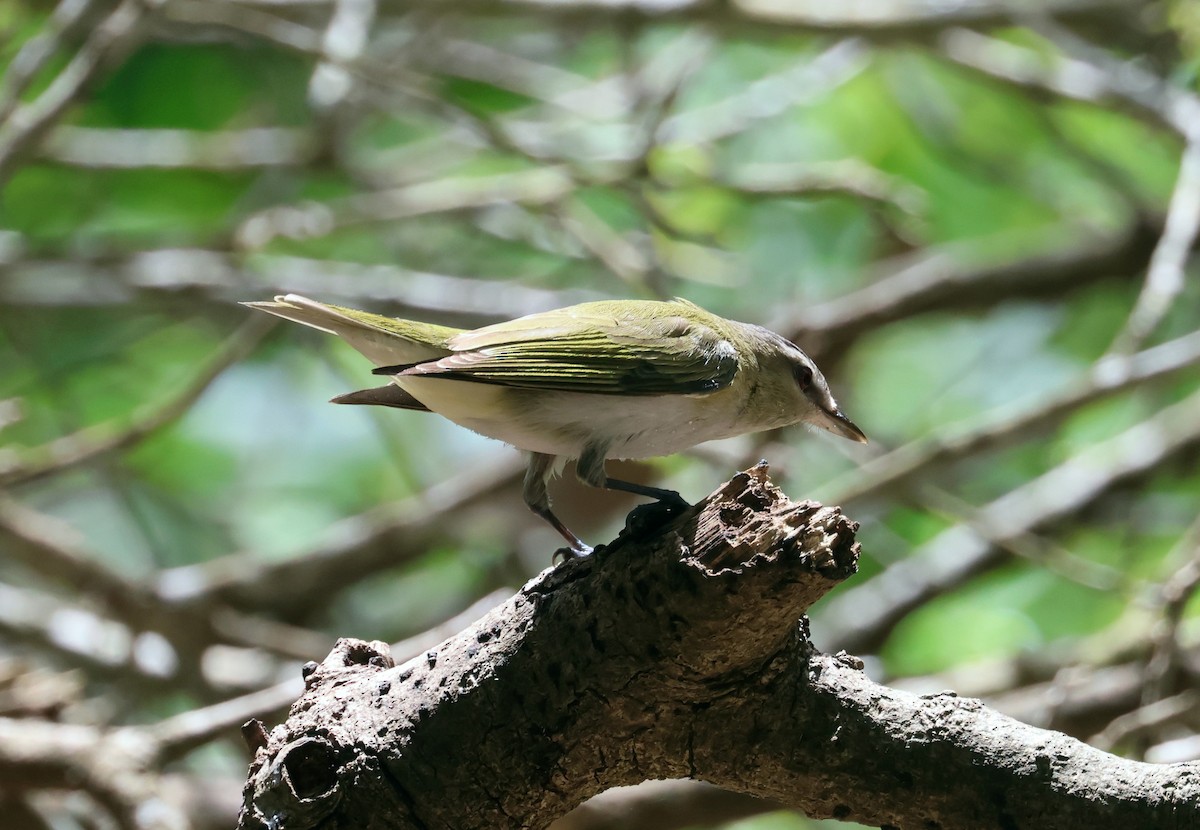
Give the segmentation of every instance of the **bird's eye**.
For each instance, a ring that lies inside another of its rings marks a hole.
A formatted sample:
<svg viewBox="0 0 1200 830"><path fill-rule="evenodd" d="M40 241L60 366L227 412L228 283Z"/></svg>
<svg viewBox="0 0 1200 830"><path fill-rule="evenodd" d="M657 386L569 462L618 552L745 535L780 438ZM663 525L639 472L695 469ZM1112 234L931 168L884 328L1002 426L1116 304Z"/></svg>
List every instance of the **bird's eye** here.
<svg viewBox="0 0 1200 830"><path fill-rule="evenodd" d="M813 381L813 372L810 367L803 365L798 365L794 370L794 377L801 390L805 390L810 387Z"/></svg>

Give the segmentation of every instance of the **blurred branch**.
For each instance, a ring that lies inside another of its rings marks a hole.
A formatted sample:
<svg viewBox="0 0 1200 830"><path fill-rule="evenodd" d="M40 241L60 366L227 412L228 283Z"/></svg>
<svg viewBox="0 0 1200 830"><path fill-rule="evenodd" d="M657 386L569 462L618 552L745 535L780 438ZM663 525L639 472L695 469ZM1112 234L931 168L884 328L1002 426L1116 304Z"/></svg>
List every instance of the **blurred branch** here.
<svg viewBox="0 0 1200 830"><path fill-rule="evenodd" d="M189 823L180 806L163 799L157 776L147 771L154 756L152 743L131 730L107 731L90 726L0 718L0 779L8 793L47 789L82 789L93 797L109 814L121 830L185 830Z"/></svg>
<svg viewBox="0 0 1200 830"><path fill-rule="evenodd" d="M1113 646L1114 634L1127 641L1136 641L1138 633L1108 631L1085 638L1085 645L1053 643L1008 658L966 663L937 675L891 679L891 685L920 695L953 688L962 696L982 698L992 707L1020 721L1085 739L1102 731L1115 720L1141 708L1146 664L1140 655L1130 656L1130 647ZM1167 697L1194 689L1200 678L1200 656L1193 645L1180 663L1180 670L1167 691ZM1096 653L1096 642L1108 639L1099 646L1102 652Z"/></svg>
<svg viewBox="0 0 1200 830"><path fill-rule="evenodd" d="M1111 751L1126 742L1167 726L1181 722L1189 724L1193 730L1200 729L1200 693L1195 690L1187 690L1174 696L1143 705L1131 712L1114 719L1100 732L1090 738L1088 743L1102 750Z"/></svg>
<svg viewBox="0 0 1200 830"><path fill-rule="evenodd" d="M204 707L180 713L146 728L153 737L161 760L172 760L217 738L231 736L244 723L250 719L282 716L290 705L301 695L305 687L302 677L295 677L272 686ZM491 592L452 617L427 630L392 645L392 650L398 660L407 660L419 655L470 625L509 597L512 590L505 589ZM322 651L307 655L310 659L320 656ZM328 647L334 645L331 638Z"/></svg>
<svg viewBox="0 0 1200 830"><path fill-rule="evenodd" d="M883 39L920 37L932 30L958 24L982 27L1010 24L1027 6L1007 0L961 0L950 5L926 0L903 0L899 2L832 5L824 0L732 0L727 3L714 3L709 0L587 0L454 0L449 2L404 3L406 7L431 5L463 14L532 14L578 25L586 23L602 24L620 18L662 22L703 22L725 30L747 27L759 32L798 31L832 34L864 34ZM1123 21L1147 3L1142 0L1045 0L1039 6L1045 13L1070 21L1116 16ZM235 0L238 4L272 6L291 3L298 7L326 4L332 0Z"/></svg>
<svg viewBox="0 0 1200 830"><path fill-rule="evenodd" d="M1185 267L1200 229L1200 108L1198 108L1191 138L1182 156L1177 182L1169 204L1164 231L1153 253L1142 289L1124 327L1110 347L1110 351L1117 354L1126 354L1137 349L1157 328L1184 287Z"/></svg>
<svg viewBox="0 0 1200 830"><path fill-rule="evenodd" d="M325 652L332 646L333 638L322 632L309 629L263 617L254 616L224 607L215 607L208 615L209 624L216 640L238 647L261 650L280 658L303 661Z"/></svg>
<svg viewBox="0 0 1200 830"><path fill-rule="evenodd" d="M57 663L82 668L91 679L115 683L118 687L135 688L144 694L146 690L178 693L180 682L170 674L139 663L132 654L131 636L126 628L110 629L115 624L53 598L26 588L19 588L0 582L0 632L8 642L31 646L41 656Z"/></svg>
<svg viewBox="0 0 1200 830"><path fill-rule="evenodd" d="M85 674L75 669L62 670L34 665L32 660L8 658L0 659L0 717L31 717L59 720L77 716L83 697L86 680Z"/></svg>
<svg viewBox="0 0 1200 830"><path fill-rule="evenodd" d="M256 291L264 295L293 292L329 299L332 295L353 302L386 303L392 313L423 315L434 311L442 320L453 321L471 328L504 319L510 319L559 307L564 304L604 298L609 295L582 289L558 291L527 286L513 281L461 277L415 271L391 265L374 265L283 256L263 256L252 261L258 273L253 278Z"/></svg>
<svg viewBox="0 0 1200 830"><path fill-rule="evenodd" d="M705 144L748 130L761 120L776 116L800 104L817 102L868 68L872 54L868 43L857 38L849 38L836 43L815 56L806 57L783 71L758 79L736 93L714 103L681 112L663 120L655 136L657 143L664 144L680 141L696 144Z"/></svg>
<svg viewBox="0 0 1200 830"><path fill-rule="evenodd" d="M1194 118L1195 97L1187 91L1170 86L1133 62L1116 66L1116 59L1111 57L1102 65L1073 55L1050 51L1039 51L967 29L952 28L939 35L939 46L943 55L954 63L1000 81L1035 92L1091 104L1109 109L1119 109L1185 136L1194 128L1189 124Z"/></svg>
<svg viewBox="0 0 1200 830"><path fill-rule="evenodd" d="M139 0L122 0L115 10L93 29L85 42L45 90L32 102L16 105L0 122L0 188L12 174L21 157L48 131L104 67L131 49L137 38L145 7Z"/></svg>
<svg viewBox="0 0 1200 830"><path fill-rule="evenodd" d="M328 57L315 67L309 82L309 102L319 112L329 113L337 109L350 94L354 84L354 76L347 68L360 58L364 52L377 9L376 0L334 0L333 9L328 25L322 37L322 51Z"/></svg>
<svg viewBox="0 0 1200 830"><path fill-rule="evenodd" d="M92 168L196 168L218 170L234 170L263 167L304 165L314 161L319 143L309 131L295 128L267 127L222 131L163 129L110 129L61 125L50 134L39 149L39 157L57 163Z"/></svg>
<svg viewBox="0 0 1200 830"><path fill-rule="evenodd" d="M648 290L648 278L653 266L637 245L609 225L579 199L567 199L555 211L562 226L612 273L630 288L640 293Z"/></svg>
<svg viewBox="0 0 1200 830"><path fill-rule="evenodd" d="M522 56L503 51L487 43L448 36L423 44L418 57L422 65L436 73L482 82L545 102L590 119L616 118L625 115L630 108L619 78L607 78L597 81L551 64L534 61Z"/></svg>
<svg viewBox="0 0 1200 830"><path fill-rule="evenodd" d="M75 433L56 439L45 445L29 450L15 466L0 470L0 487L12 487L30 483L94 460L106 454L130 448L181 417L214 381L230 366L248 355L274 326L272 322L249 317L241 327L223 342L219 350L192 380L174 395L135 414L129 422L100 424L84 428Z"/></svg>
<svg viewBox="0 0 1200 830"><path fill-rule="evenodd" d="M102 563L84 549L84 537L74 527L59 519L34 510L8 497L0 497L0 535L8 560L18 563L52 582L70 589L74 593L93 596L124 620L144 623L144 598L136 584Z"/></svg>
<svg viewBox="0 0 1200 830"><path fill-rule="evenodd" d="M358 516L343 520L331 528L331 541L296 558L281 562L266 562L251 553L235 553L199 564L162 571L157 578L157 594L167 601L180 601L199 606L221 603L237 608L292 618L323 606L340 590L376 572L404 564L426 553L433 539L445 539L449 517L458 516L477 503L516 486L525 471L520 456L506 456L489 466L478 465L399 504L385 505Z"/></svg>
<svg viewBox="0 0 1200 830"><path fill-rule="evenodd" d="M1144 61L1123 59L1104 49L1086 41L1070 30L1039 11L1025 22L1074 60L1091 65L1093 70L1106 76L1112 93L1126 100L1132 105L1156 114L1163 122L1168 124L1181 136L1190 142L1200 141L1200 96L1187 89L1175 85L1151 71Z"/></svg>
<svg viewBox="0 0 1200 830"><path fill-rule="evenodd" d="M560 167L543 167L520 172L495 175L444 179L373 193L364 193L324 202L274 207L252 215L243 221L236 232L238 247L251 250L261 248L277 237L299 240L324 236L339 228L369 223L390 222L425 215L475 209L499 203L544 204L564 198L574 187L574 181L565 169Z"/></svg>
<svg viewBox="0 0 1200 830"><path fill-rule="evenodd" d="M1064 463L980 508L975 519L991 531L985 536L964 525L949 528L865 584L838 593L821 606L818 616L827 644L859 653L877 650L898 620L933 598L1004 561L1005 556L995 543L1048 526L1080 511L1125 480L1146 473L1200 442L1200 393L1194 393L1183 401L1161 409L1157 414L1113 438L1087 448Z"/></svg>
<svg viewBox="0 0 1200 830"><path fill-rule="evenodd" d="M98 605L113 616L113 620L29 590L0 584L4 610L0 615L0 629L15 639L34 644L88 670L91 674L157 690L185 688L208 700L223 687L245 685L243 677L227 679L211 677L201 658L209 647L224 642L239 643L239 637L228 636L220 624L228 625L228 610L210 605L198 606L161 597L145 582L128 579L109 567L84 548L82 535L71 525L8 499L0 499L0 539L10 559L49 581L69 589L77 603ZM279 631L281 624L239 614L241 625L250 631ZM165 649L146 653L138 643L148 632L166 639ZM314 634L293 629L289 632L296 641L314 644Z"/></svg>
<svg viewBox="0 0 1200 830"><path fill-rule="evenodd" d="M1177 547L1186 557L1184 563L1161 586L1157 600L1161 615L1151 634L1152 649L1146 664L1142 703L1147 704L1163 699L1176 684L1184 657L1179 638L1179 632L1186 606L1200 588L1200 517L1198 517L1183 535ZM1168 562L1175 558L1168 554Z"/></svg>
<svg viewBox="0 0 1200 830"><path fill-rule="evenodd" d="M516 282L452 276L411 270L393 265L346 262L279 255L257 255L247 261L227 252L203 249L163 249L138 253L113 261L37 260L6 265L0 263L0 302L10 306L89 306L169 299L186 293L189 297L225 305L238 301L291 292L347 303L386 304L392 313L421 317L433 314L440 322L473 328L502 319L509 319L575 302L600 299L607 295L585 290L554 291L521 285Z"/></svg>
<svg viewBox="0 0 1200 830"><path fill-rule="evenodd" d="M918 243L927 203L926 195L922 190L898 177L891 176L857 159L847 159L813 164L758 164L742 165L717 178L719 184L745 197L800 198L835 195L844 196L865 202L872 213L896 238L909 245Z"/></svg>
<svg viewBox="0 0 1200 830"><path fill-rule="evenodd" d="M1174 86L1137 63L1121 60L1048 21L1040 21L1040 28L1053 42L1075 55L1046 57L1027 49L965 31L948 32L943 39L943 50L953 59L1011 82L1037 87L1077 99L1100 103L1115 99L1173 129L1188 140L1167 215L1165 228L1152 256L1144 287L1124 329L1114 341L1110 351L1123 354L1138 348L1166 314L1183 285L1183 271L1200 224L1200 96Z"/></svg>
<svg viewBox="0 0 1200 830"><path fill-rule="evenodd" d="M758 164L742 165L716 179L720 185L748 195L778 197L824 195L845 195L886 206L894 207L916 218L924 214L926 198L923 191L899 178L887 174L857 159L844 160L806 164Z"/></svg>
<svg viewBox="0 0 1200 830"><path fill-rule="evenodd" d="M18 795L11 795L0 791L0 814L5 816L11 830L55 830L54 826L48 821L28 799Z"/></svg>
<svg viewBox="0 0 1200 830"><path fill-rule="evenodd" d="M145 728L156 742L156 753L161 761L175 760L194 749L218 739L233 736L242 725L252 718L262 718L285 711L304 692L304 681L299 675L271 686L213 704L180 713Z"/></svg>
<svg viewBox="0 0 1200 830"><path fill-rule="evenodd" d="M41 31L23 43L0 77L0 124L6 121L20 102L22 96L42 71L62 48L66 39L73 36L92 16L98 0L61 0Z"/></svg>
<svg viewBox="0 0 1200 830"><path fill-rule="evenodd" d="M957 429L948 428L934 438L919 440L867 461L847 477L849 482L833 482L828 502L840 504L896 491L908 486L920 475L937 465L943 465L1018 441L1056 426L1080 408L1154 381L1167 379L1200 363L1200 332L1195 332L1127 357L1104 357L1092 366L1085 377L1056 397L1023 412L991 418L988 422Z"/></svg>
<svg viewBox="0 0 1200 830"><path fill-rule="evenodd" d="M650 780L635 786L612 788L590 799L569 813L550 824L547 830L629 830L633 828L653 828L657 830L684 830L695 827L709 827L781 809L779 804L749 795L727 791L707 783L688 779Z"/></svg>
<svg viewBox="0 0 1200 830"><path fill-rule="evenodd" d="M969 258L977 242L927 249L880 265L890 273L849 294L805 308L779 328L793 331L793 341L804 343L806 349L816 360L829 362L828 354L839 352L862 333L928 311L979 307L1020 296L1061 295L1065 290L1113 276L1126 276L1143 268L1153 249L1155 237L1151 229L1136 222L1121 232L1101 236L1063 229L1054 237L1068 236L1073 242L1048 251L1036 251L1013 261L991 264L972 263ZM1032 247L1026 238L1024 248Z"/></svg>
<svg viewBox="0 0 1200 830"><path fill-rule="evenodd" d="M302 0L254 3L240 2L214 2L210 0L169 0L161 8L159 17L154 22L169 29L172 23L182 24L190 30L208 27L218 27L260 38L285 49L324 59L320 29L289 19L280 14L302 7ZM332 4L335 0L321 0L320 3L307 4L308 8L319 11Z"/></svg>
<svg viewBox="0 0 1200 830"><path fill-rule="evenodd" d="M996 534L985 513L941 488L926 484L919 486L916 499L910 499L917 508L932 514L943 514L950 524L957 524L967 528L997 548L1034 563L1063 579L1093 590L1116 593L1126 596L1136 593L1141 581L1117 568L1087 559L1030 531Z"/></svg>

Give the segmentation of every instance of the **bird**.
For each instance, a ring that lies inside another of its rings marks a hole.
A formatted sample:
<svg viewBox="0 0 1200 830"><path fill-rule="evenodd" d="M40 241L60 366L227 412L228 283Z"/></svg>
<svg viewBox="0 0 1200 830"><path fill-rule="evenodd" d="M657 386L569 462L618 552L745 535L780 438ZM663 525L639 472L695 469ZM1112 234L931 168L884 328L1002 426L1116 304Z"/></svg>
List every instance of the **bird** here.
<svg viewBox="0 0 1200 830"><path fill-rule="evenodd" d="M589 486L651 497L668 508L685 508L689 504L675 491L610 478L605 471L606 459L636 459L670 455L707 441L801 423L865 444L868 438L841 410L820 370L804 351L784 337L764 327L723 318L686 300L600 300L537 313L471 330L385 316L288 294L243 305L338 336L376 365L372 373L391 378L387 384L334 397L333 403L383 406L436 413L461 426L530 453L522 490L524 502L568 542L567 555L581 557L593 551L552 512L548 484L569 460L575 460L577 477Z"/></svg>

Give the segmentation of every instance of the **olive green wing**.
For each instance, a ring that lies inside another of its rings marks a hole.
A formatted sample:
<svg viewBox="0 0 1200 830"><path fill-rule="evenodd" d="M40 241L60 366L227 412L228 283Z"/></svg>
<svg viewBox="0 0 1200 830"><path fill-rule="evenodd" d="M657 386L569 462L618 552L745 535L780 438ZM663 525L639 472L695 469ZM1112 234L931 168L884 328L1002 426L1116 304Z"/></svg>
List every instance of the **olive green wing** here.
<svg viewBox="0 0 1200 830"><path fill-rule="evenodd" d="M601 308L576 307L523 318L455 336L446 343L453 354L406 367L388 367L377 372L397 371L400 376L425 376L503 385L521 389L629 395L704 394L729 386L739 368L735 347L714 328L676 313L640 314L636 308L613 304L592 304ZM645 304L656 309L669 304Z"/></svg>

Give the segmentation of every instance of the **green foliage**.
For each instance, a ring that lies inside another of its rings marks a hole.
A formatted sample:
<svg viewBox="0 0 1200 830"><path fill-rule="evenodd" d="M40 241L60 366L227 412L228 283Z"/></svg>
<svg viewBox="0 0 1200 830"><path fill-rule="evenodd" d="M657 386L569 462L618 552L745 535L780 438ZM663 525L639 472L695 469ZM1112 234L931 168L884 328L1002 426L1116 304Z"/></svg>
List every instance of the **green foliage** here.
<svg viewBox="0 0 1200 830"><path fill-rule="evenodd" d="M0 476L47 458L53 442L96 427L120 434L181 395L251 313L234 304L292 290L344 304L469 327L586 298L681 295L726 316L772 325L818 355L842 406L873 440L865 449L799 430L732 440L635 468L694 499L763 455L790 496L825 496L874 473L867 463L898 447L927 447L1040 408L1083 380L1126 323L1152 253L1147 245L1066 286L1045 258L1158 234L1180 169L1181 139L1145 107L1106 94L1088 103L958 63L936 38L877 37L854 62L800 82L795 73L849 45L807 30L719 25L746 11L722 4L716 22L580 16L565 24L506 11L438 21L381 4L363 55L347 60L352 90L327 110L316 107L310 88L326 23L255 9L254 26L167 27L97 74L0 185L0 403L19 400L20 420L0 426ZM326 637L403 638L441 622L498 586L512 587L549 562L552 538L520 505L518 473L459 507L445 506L514 452L428 414L326 405L331 396L380 383L350 347L314 332L288 327L277 330L183 403L179 416L123 448L12 486L13 498L79 530L79 549L119 573L147 581L202 572L235 581L257 568L359 544L389 518L435 516L437 526L412 560L316 599L284 621ZM929 674L1060 646L1149 640L1147 597L1192 554L1183 537L1200 495L1194 446L1019 539L994 567L926 601L882 636L881 665L890 676ZM1196 369L1105 399L847 503L844 510L862 523L860 571L842 591L867 583L985 506L1197 392ZM175 162L79 161L59 124L168 150ZM627 501L568 484L554 485L566 516L592 522L590 541L620 530ZM165 694L160 687L112 707L114 722L144 720L211 702L230 690L202 685ZM51 24L46 4L0 3L0 70ZM548 167L574 179L570 191L462 198L465 188ZM1195 86L1200 24L1192 3L1170 3L1180 56L1173 79ZM1191 272L1149 346L1200 328L1200 283ZM985 33L1051 71L1060 49L1036 31L1010 26ZM50 56L18 99L34 102L73 56L74 40ZM737 830L844 827L777 812L725 826ZM1014 282L1000 292L975 289L991 267L1034 268L1045 285ZM793 187L751 187L740 177L766 165L813 175ZM0 580L42 591L52 581L0 554ZM190 769L240 774L245 758L210 748ZM59 599L109 614L104 600L73 584ZM487 75L454 51L453 39L475 42ZM286 46L261 38L261 25L275 33L310 33ZM1183 616L1193 642L1200 601L1191 599ZM1169 61L1167 54L1140 55L1134 67ZM254 652L273 672L287 661ZM1093 453L1097 477L1112 459Z"/></svg>

